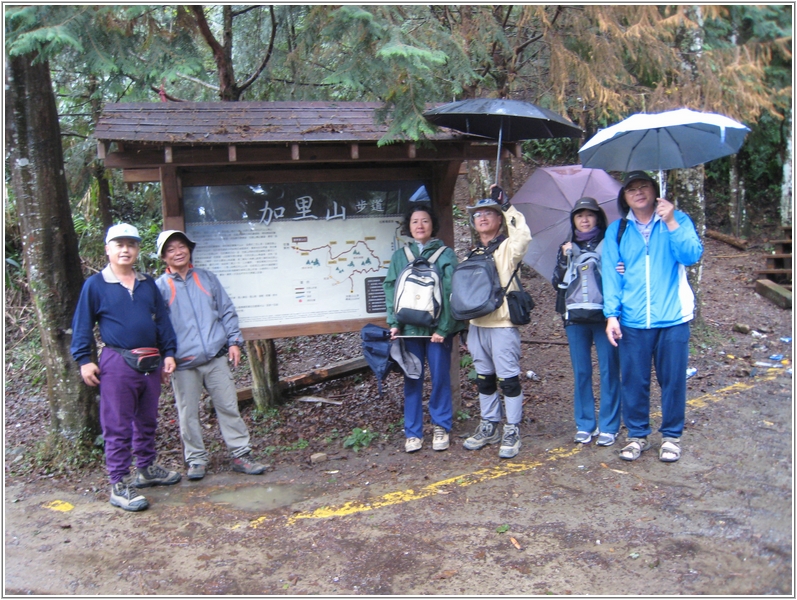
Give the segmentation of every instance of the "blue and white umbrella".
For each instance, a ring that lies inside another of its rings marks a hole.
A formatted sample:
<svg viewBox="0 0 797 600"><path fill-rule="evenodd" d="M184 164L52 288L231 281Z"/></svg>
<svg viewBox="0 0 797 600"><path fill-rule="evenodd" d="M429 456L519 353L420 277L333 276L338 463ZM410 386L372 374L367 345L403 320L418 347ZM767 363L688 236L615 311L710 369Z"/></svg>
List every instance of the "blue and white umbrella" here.
<svg viewBox="0 0 797 600"><path fill-rule="evenodd" d="M598 132L578 151L582 166L590 168L599 168L610 171L658 170L660 182L662 184L662 171L681 168L690 168L738 152L750 128L721 114L699 112L688 109L679 109L660 113L639 113Z"/></svg>

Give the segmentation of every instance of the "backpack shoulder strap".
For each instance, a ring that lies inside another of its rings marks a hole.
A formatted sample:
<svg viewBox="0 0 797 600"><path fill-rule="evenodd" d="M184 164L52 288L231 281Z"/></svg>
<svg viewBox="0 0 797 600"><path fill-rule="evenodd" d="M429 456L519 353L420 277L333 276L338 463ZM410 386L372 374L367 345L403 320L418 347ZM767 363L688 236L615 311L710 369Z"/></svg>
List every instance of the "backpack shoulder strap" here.
<svg viewBox="0 0 797 600"><path fill-rule="evenodd" d="M404 246L404 248L405 254L409 263L412 263L415 259L415 257L410 249L409 244L408 244Z"/></svg>
<svg viewBox="0 0 797 600"><path fill-rule="evenodd" d="M429 264L434 264L437 260L447 248L447 246L443 245L437 250L435 252L428 260Z"/></svg>
<svg viewBox="0 0 797 600"><path fill-rule="evenodd" d="M619 247L622 237L628 225L628 218L622 218L620 223L618 229L616 240L618 247Z"/></svg>

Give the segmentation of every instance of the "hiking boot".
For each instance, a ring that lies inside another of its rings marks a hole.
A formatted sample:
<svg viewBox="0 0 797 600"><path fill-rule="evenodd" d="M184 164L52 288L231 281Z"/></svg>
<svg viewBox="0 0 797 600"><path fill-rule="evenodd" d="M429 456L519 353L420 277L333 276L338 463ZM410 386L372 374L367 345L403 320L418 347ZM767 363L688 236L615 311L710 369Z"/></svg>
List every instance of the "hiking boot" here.
<svg viewBox="0 0 797 600"><path fill-rule="evenodd" d="M175 471L168 471L159 465L154 463L143 469L137 469L137 473L132 481L131 485L137 488L142 488L160 485L172 485L178 483L181 479L181 475Z"/></svg>
<svg viewBox="0 0 797 600"><path fill-rule="evenodd" d="M149 505L145 497L139 493L132 485L124 481L120 481L112 485L110 496L110 504L128 511L138 511L145 510Z"/></svg>
<svg viewBox="0 0 797 600"><path fill-rule="evenodd" d="M513 458L518 454L521 444L518 425L505 424L503 428L503 435L501 441L501 446L499 452L499 458Z"/></svg>
<svg viewBox="0 0 797 600"><path fill-rule="evenodd" d="M463 445L464 448L470 450L478 450L486 445L495 443L501 440L501 435L498 429L498 423L485 420L481 420L479 425L474 435L466 439Z"/></svg>
<svg viewBox="0 0 797 600"><path fill-rule="evenodd" d="M423 444L422 439L415 437L411 437L406 439L405 444L405 452L410 453L415 452L421 449Z"/></svg>
<svg viewBox="0 0 797 600"><path fill-rule="evenodd" d="M190 464L187 473L187 480L201 480L205 476L206 472L206 465L202 464Z"/></svg>
<svg viewBox="0 0 797 600"><path fill-rule="evenodd" d="M434 431L432 449L435 451L442 451L448 449L449 445L449 433L442 427L438 426L434 426Z"/></svg>
<svg viewBox="0 0 797 600"><path fill-rule="evenodd" d="M250 475L257 475L261 474L266 470L267 466L256 462L252 460L249 454L236 458L232 462L232 467L233 471L239 472Z"/></svg>

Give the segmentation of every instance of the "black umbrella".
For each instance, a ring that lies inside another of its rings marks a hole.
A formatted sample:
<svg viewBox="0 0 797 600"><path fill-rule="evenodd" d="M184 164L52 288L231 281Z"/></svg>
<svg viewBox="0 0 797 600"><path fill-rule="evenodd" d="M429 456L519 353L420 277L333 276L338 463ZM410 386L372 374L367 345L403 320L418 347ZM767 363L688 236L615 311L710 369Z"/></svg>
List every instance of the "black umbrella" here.
<svg viewBox="0 0 797 600"><path fill-rule="evenodd" d="M433 124L450 128L466 133L498 140L498 152L496 172L496 184L500 167L500 155L503 142L530 139L542 139L568 137L577 138L581 136L582 130L572 122L552 111L524 101L503 99L469 99L443 105L425 112L423 116Z"/></svg>

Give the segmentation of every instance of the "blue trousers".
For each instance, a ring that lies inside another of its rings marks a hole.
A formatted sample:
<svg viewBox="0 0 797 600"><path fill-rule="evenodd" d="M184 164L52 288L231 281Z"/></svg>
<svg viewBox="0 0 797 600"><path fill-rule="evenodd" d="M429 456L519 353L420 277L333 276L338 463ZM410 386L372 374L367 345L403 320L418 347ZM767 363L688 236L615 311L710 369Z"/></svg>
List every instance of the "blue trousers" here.
<svg viewBox="0 0 797 600"><path fill-rule="evenodd" d="M618 349L611 345L605 333L605 322L584 324L574 323L568 324L565 328L569 344L570 356L574 374L574 414L577 430L591 432L598 428L601 432L616 434L619 432L621 409L620 366ZM597 421L593 389L591 348L594 342L598 359L600 379L600 406Z"/></svg>
<svg viewBox="0 0 797 600"><path fill-rule="evenodd" d="M622 338L619 343L622 384L623 420L628 430L629 437L646 437L651 433L650 418L651 361L655 368L657 380L661 388L662 423L659 430L663 437L679 438L682 434L685 420L686 388L686 371L688 363L690 330L689 322L670 327L650 329L638 329L621 326Z"/></svg>
<svg viewBox="0 0 797 600"><path fill-rule="evenodd" d="M428 361L432 385L431 395L429 401L429 411L432 423L450 431L453 419L453 414L450 369L453 336L449 336L441 343L434 343L428 338L408 338L404 340L406 349L420 359L422 366L421 378L415 380L405 377L404 382L404 421L405 437L423 438L423 405L422 401L424 373Z"/></svg>

